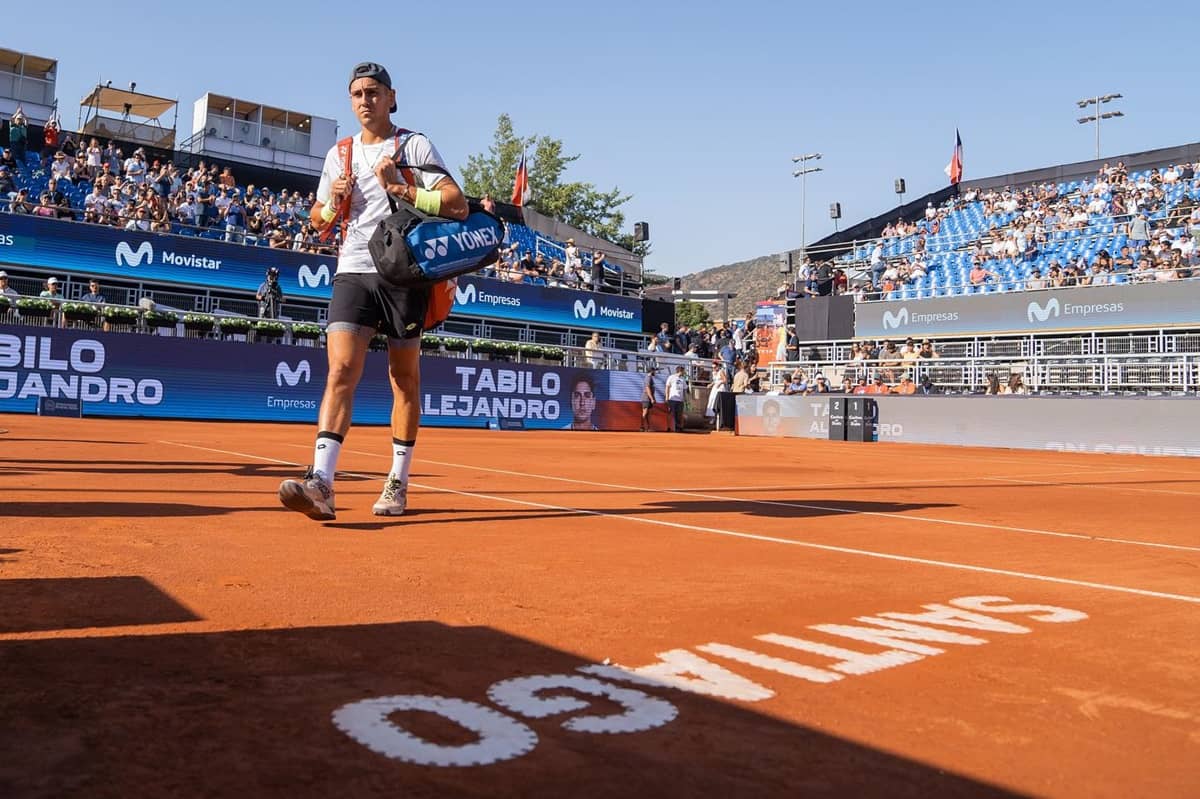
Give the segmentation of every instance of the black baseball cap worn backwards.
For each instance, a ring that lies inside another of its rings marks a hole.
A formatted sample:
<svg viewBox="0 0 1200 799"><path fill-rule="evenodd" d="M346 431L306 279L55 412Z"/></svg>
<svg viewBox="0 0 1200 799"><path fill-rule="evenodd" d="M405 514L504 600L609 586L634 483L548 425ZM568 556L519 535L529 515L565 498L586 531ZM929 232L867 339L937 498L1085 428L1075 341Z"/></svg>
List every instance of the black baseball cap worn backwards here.
<svg viewBox="0 0 1200 799"><path fill-rule="evenodd" d="M351 74L348 85L352 85L355 80L365 78L372 78L390 89L393 88L391 79L389 73L382 65L372 62L362 62L354 67ZM390 109L390 113L395 113L398 107L393 103Z"/></svg>

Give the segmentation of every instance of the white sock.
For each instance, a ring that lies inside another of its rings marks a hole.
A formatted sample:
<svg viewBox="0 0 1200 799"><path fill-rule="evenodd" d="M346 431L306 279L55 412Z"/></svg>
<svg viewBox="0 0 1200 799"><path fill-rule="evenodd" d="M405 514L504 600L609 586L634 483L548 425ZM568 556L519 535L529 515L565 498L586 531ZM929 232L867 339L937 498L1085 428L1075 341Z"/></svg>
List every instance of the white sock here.
<svg viewBox="0 0 1200 799"><path fill-rule="evenodd" d="M322 431L317 434L313 460L313 470L327 485L333 485L337 462L344 438L338 434Z"/></svg>
<svg viewBox="0 0 1200 799"><path fill-rule="evenodd" d="M415 441L402 441L393 437L393 460L390 474L398 478L400 482L407 484L412 460L412 455L415 445Z"/></svg>

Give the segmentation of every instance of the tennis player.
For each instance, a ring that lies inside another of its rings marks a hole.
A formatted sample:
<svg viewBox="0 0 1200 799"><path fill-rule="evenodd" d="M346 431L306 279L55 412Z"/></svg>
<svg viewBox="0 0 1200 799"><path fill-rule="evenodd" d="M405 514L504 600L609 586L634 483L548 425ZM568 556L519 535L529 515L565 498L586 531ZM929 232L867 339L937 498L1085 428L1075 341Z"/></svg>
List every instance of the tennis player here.
<svg viewBox="0 0 1200 799"><path fill-rule="evenodd" d="M322 232L340 222L343 237L335 275L327 325L328 376L320 410L313 462L302 479L282 481L278 493L284 506L318 520L335 519L334 480L341 447L351 425L353 394L361 378L370 340L378 331L388 336L389 376L393 394L392 425L392 464L373 514L396 517L405 511L408 479L419 422L419 342L429 297L428 288L397 288L382 281L368 252L368 242L379 221L392 213L388 196L432 214L463 220L468 214L467 199L451 177L413 168L413 182L407 182L395 159L411 166L445 165L432 143L423 135L400 132L390 118L396 110L396 96L388 71L377 63L358 64L350 74L349 95L352 109L361 127L360 132L330 149L326 157L315 203L311 211L312 223Z"/></svg>

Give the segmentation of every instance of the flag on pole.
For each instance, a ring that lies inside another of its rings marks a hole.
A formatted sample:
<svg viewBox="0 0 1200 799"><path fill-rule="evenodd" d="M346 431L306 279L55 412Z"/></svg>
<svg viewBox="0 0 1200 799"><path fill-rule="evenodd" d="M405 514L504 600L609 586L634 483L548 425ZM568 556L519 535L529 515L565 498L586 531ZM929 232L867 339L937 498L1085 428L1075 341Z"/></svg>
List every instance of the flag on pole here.
<svg viewBox="0 0 1200 799"><path fill-rule="evenodd" d="M963 147L961 137L956 127L956 143L953 155L950 163L943 169L950 180L951 185L957 184L961 181L963 172Z"/></svg>
<svg viewBox="0 0 1200 799"><path fill-rule="evenodd" d="M512 197L511 201L513 205L522 206L528 201L530 194L527 169L526 156L524 150L516 173Z"/></svg>

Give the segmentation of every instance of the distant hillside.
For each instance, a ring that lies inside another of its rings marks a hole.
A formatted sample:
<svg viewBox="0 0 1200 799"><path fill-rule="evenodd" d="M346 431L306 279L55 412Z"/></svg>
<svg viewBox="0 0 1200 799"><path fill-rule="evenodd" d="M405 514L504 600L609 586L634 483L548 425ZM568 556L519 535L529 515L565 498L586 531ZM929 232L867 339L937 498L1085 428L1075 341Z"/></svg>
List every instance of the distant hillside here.
<svg viewBox="0 0 1200 799"><path fill-rule="evenodd" d="M737 297L730 301L730 316L741 316L754 310L755 303L761 300L776 298L779 286L786 280L790 282L795 275L784 275L779 272L779 253L757 257L746 261L714 267L682 278L682 290L714 290L725 293L737 293ZM709 305L710 312L716 319L720 314L720 305Z"/></svg>

